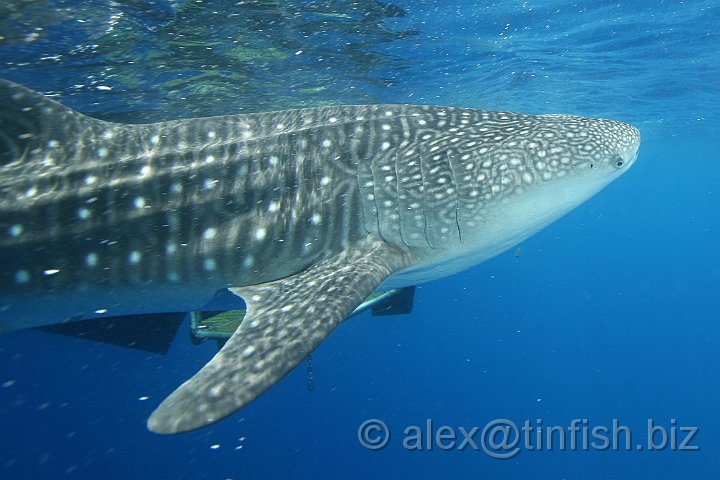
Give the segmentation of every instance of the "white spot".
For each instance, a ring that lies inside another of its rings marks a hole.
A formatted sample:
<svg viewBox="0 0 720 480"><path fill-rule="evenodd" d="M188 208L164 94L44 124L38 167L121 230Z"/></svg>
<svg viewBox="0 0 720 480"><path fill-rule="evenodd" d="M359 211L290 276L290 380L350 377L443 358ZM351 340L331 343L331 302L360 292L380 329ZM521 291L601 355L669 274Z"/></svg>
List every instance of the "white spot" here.
<svg viewBox="0 0 720 480"><path fill-rule="evenodd" d="M217 268L217 264L215 260L211 258L208 258L204 260L203 264L203 268L207 271L213 271Z"/></svg>
<svg viewBox="0 0 720 480"><path fill-rule="evenodd" d="M142 197L136 197L133 203L135 208L137 209L141 209L145 207L145 199Z"/></svg>
<svg viewBox="0 0 720 480"><path fill-rule="evenodd" d="M86 265L89 267L93 267L97 266L98 262L99 259L98 254L93 252L86 255L85 260Z"/></svg>
<svg viewBox="0 0 720 480"><path fill-rule="evenodd" d="M203 187L204 189L209 190L215 188L215 187L219 181L215 179L205 179L203 183Z"/></svg>
<svg viewBox="0 0 720 480"><path fill-rule="evenodd" d="M85 177L84 182L87 185L91 185L97 182L97 177L92 175L89 175Z"/></svg>
<svg viewBox="0 0 720 480"><path fill-rule="evenodd" d="M50 276L58 273L61 271L58 269L48 269L43 271L43 273L48 276Z"/></svg>
<svg viewBox="0 0 720 480"><path fill-rule="evenodd" d="M15 277L15 282L19 284L24 284L29 282L30 280L30 275L28 271L26 270L20 270L16 272Z"/></svg>
<svg viewBox="0 0 720 480"><path fill-rule="evenodd" d="M181 141L180 140L177 144L177 149L179 150L183 150L187 148L187 146L185 142Z"/></svg>
<svg viewBox="0 0 720 480"><path fill-rule="evenodd" d="M382 128L382 130L388 131L392 129L391 125L387 124L383 124L381 128Z"/></svg>
<svg viewBox="0 0 720 480"><path fill-rule="evenodd" d="M276 127L277 130L281 130L285 128L284 124L280 123L281 124L277 124Z"/></svg>
<svg viewBox="0 0 720 480"><path fill-rule="evenodd" d="M279 203L275 201L271 201L268 206L268 210L271 214L272 213L276 212L279 208Z"/></svg>
<svg viewBox="0 0 720 480"><path fill-rule="evenodd" d="M14 224L16 225L12 225L9 229L9 235L13 237L17 237L21 235L23 233L24 229L23 225L19 224Z"/></svg>
<svg viewBox="0 0 720 480"><path fill-rule="evenodd" d="M216 132L214 131L208 131L207 133L207 137L210 139L214 139L216 136Z"/></svg>
<svg viewBox="0 0 720 480"><path fill-rule="evenodd" d="M328 119L330 123L335 123L337 122L337 118L335 117L331 117Z"/></svg>
<svg viewBox="0 0 720 480"><path fill-rule="evenodd" d="M149 397L147 396L142 396L137 399L140 401L145 401L149 399Z"/></svg>
<svg viewBox="0 0 720 480"><path fill-rule="evenodd" d="M247 358L251 356L255 353L255 347L252 345L250 345L244 349L243 352L243 357Z"/></svg>
<svg viewBox="0 0 720 480"><path fill-rule="evenodd" d="M136 264L140 263L140 262L142 258L142 253L139 251L135 250L130 253L128 257L128 261L132 264L136 265Z"/></svg>
<svg viewBox="0 0 720 480"><path fill-rule="evenodd" d="M255 239L259 241L264 240L267 234L267 232L265 228L261 227L255 231Z"/></svg>
<svg viewBox="0 0 720 480"><path fill-rule="evenodd" d="M209 240L215 238L217 234L217 230L214 228L207 228L203 233L203 235L204 239Z"/></svg>
<svg viewBox="0 0 720 480"><path fill-rule="evenodd" d="M381 149L384 151L388 150L390 147L390 143L388 142L383 142L381 146Z"/></svg>
<svg viewBox="0 0 720 480"><path fill-rule="evenodd" d="M157 135L152 135L154 136L150 137L150 140L149 140L152 145L157 145L159 142L159 136Z"/></svg>
<svg viewBox="0 0 720 480"><path fill-rule="evenodd" d="M38 190L37 191L37 187L33 186L29 188L28 188L25 193L25 196L30 197L32 197L36 195Z"/></svg>
<svg viewBox="0 0 720 480"><path fill-rule="evenodd" d="M220 448L220 445L218 444L213 444L215 445L211 445L210 448L211 449L215 450Z"/></svg>
<svg viewBox="0 0 720 480"><path fill-rule="evenodd" d="M321 178L320 183L321 186L325 186L329 184L330 182L330 178L326 176L325 176Z"/></svg>
<svg viewBox="0 0 720 480"><path fill-rule="evenodd" d="M80 208L77 213L79 218L82 220L86 220L90 218L91 214L90 210L86 208Z"/></svg>
<svg viewBox="0 0 720 480"><path fill-rule="evenodd" d="M181 193L182 191L182 184L178 182L177 183L173 183L171 186L171 192L177 194Z"/></svg>
<svg viewBox="0 0 720 480"><path fill-rule="evenodd" d="M278 161L278 157L274 156L270 156L268 160L269 164L272 166L273 166L277 165Z"/></svg>
<svg viewBox="0 0 720 480"><path fill-rule="evenodd" d="M56 140L50 140L47 144L48 148L55 148L59 146L59 142Z"/></svg>
<svg viewBox="0 0 720 480"><path fill-rule="evenodd" d="M331 140L327 139L326 139L322 141L322 146L326 148L329 148L332 144Z"/></svg>
<svg viewBox="0 0 720 480"><path fill-rule="evenodd" d="M107 148L103 147L99 147L101 148L98 148L96 154L97 152L98 157L102 158L106 158L108 156L108 152Z"/></svg>
<svg viewBox="0 0 720 480"><path fill-rule="evenodd" d="M114 136L113 132L110 130L105 130L102 135L102 138L105 140L111 140Z"/></svg>
<svg viewBox="0 0 720 480"><path fill-rule="evenodd" d="M253 266L254 264L254 257L250 256L248 256L243 259L243 266L247 268L249 268Z"/></svg>
<svg viewBox="0 0 720 480"><path fill-rule="evenodd" d="M94 313L100 314L104 314L108 312L108 310L106 309L99 309L94 311L96 312Z"/></svg>
<svg viewBox="0 0 720 480"><path fill-rule="evenodd" d="M209 164L215 162L215 157L212 155L207 155L205 159L205 162Z"/></svg>
<svg viewBox="0 0 720 480"><path fill-rule="evenodd" d="M319 214L316 213L312 215L311 219L311 223L315 225L319 224L322 220L322 216Z"/></svg>
<svg viewBox="0 0 720 480"><path fill-rule="evenodd" d="M140 170L140 175L141 177L145 177L151 174L152 172L152 168L148 165L144 165Z"/></svg>
<svg viewBox="0 0 720 480"><path fill-rule="evenodd" d="M170 243L166 245L166 254L170 255L175 254L177 250L177 246L174 244Z"/></svg>

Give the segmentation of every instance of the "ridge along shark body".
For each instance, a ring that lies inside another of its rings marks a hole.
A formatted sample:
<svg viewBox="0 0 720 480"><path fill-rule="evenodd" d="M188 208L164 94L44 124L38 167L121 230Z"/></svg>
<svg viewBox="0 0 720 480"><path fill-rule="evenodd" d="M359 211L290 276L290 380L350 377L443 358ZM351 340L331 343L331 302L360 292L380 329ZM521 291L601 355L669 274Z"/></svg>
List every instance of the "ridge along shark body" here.
<svg viewBox="0 0 720 480"><path fill-rule="evenodd" d="M622 122L565 115L533 115L455 108L400 105L341 106L130 125L109 123L87 117L16 84L0 80L0 327L6 330L106 315L197 310L219 289L228 288L247 302L248 316L224 347L207 365L164 400L148 420L149 430L171 434L201 427L229 415L267 390L309 354L366 296L379 287L402 287L446 276L476 264L525 239L593 195L624 172L636 159L640 138L638 130Z"/></svg>

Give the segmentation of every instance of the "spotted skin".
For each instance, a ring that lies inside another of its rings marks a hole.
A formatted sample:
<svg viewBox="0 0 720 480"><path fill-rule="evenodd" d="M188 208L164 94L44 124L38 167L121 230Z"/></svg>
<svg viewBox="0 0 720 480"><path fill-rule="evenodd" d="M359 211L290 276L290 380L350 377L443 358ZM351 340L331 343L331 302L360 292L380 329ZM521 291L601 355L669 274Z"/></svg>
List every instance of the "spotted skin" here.
<svg viewBox="0 0 720 480"><path fill-rule="evenodd" d="M321 273L353 290L353 277L367 294L375 288L406 286L449 275L487 259L538 231L619 177L635 161L641 136L634 127L618 121L563 115L536 115L445 107L398 105L341 106L130 125L104 122L87 117L16 84L0 80L0 294L0 329L13 329L76 318L199 309L219 289L232 287L239 295L248 285L297 285L298 274L330 265ZM232 389L220 375L231 360L219 360L177 393L152 428L167 434L208 423L241 407L286 373L301 356L296 355L254 390L241 377L271 358L285 358L288 325L308 325L323 338L354 306L357 295L343 295L322 329L301 316L311 305L274 303L255 305L272 328L263 330L264 339L255 345L251 337L231 342L235 350L261 352L233 370L236 388L250 389L248 394L230 396L246 400L224 404L222 415L198 394L198 384L208 391ZM197 403L201 423L180 421L178 410ZM385 268L372 261L342 266L350 258L362 258L369 251ZM317 345L315 334L311 343L299 332L294 337L302 344ZM321 294L324 287L308 287L308 299Z"/></svg>

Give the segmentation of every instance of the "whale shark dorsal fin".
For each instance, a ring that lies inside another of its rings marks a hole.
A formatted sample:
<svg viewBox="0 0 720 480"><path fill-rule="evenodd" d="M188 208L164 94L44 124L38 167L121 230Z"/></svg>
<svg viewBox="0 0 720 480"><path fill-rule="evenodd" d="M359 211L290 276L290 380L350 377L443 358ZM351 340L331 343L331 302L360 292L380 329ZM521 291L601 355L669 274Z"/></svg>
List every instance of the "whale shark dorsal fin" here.
<svg viewBox="0 0 720 480"><path fill-rule="evenodd" d="M59 150L64 149L66 145L89 140L90 132L117 128L117 125L90 117L73 110L39 93L4 79L0 79L0 152L0 166L15 162L22 162L29 152L37 150L45 151L50 145Z"/></svg>
<svg viewBox="0 0 720 480"><path fill-rule="evenodd" d="M294 275L264 284L230 289L246 301L248 308L247 316L238 329L213 359L161 403L148 420L148 428L153 432L167 434L182 432L199 428L226 417L250 402L276 383L299 363L382 282L394 273L410 266L409 252L371 236L334 255L324 259Z"/></svg>

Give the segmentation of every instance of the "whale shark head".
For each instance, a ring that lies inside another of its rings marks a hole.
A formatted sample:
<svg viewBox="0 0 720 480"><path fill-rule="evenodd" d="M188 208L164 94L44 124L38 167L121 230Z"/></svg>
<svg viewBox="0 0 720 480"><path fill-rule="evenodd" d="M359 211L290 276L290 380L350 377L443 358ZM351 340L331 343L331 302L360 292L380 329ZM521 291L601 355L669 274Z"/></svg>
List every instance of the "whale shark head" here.
<svg viewBox="0 0 720 480"><path fill-rule="evenodd" d="M489 193L484 193L487 205L479 208L477 234L486 237L505 237L501 249L519 241L550 223L585 201L628 170L637 157L641 134L635 127L618 121L587 118L568 115L541 115L532 118L523 124L524 132L505 141L500 140L493 155L499 159L507 159L498 163Z"/></svg>
<svg viewBox="0 0 720 480"><path fill-rule="evenodd" d="M466 125L447 126L425 153L422 162L437 159L436 165L425 169L424 182L432 193L424 195L424 237L414 244L417 248L427 246L427 260L393 276L384 285L390 287L423 282L448 275L469 267L498 254L533 234L585 201L628 170L637 157L641 134L635 127L619 121L557 114L535 116L504 112L472 112ZM410 212L400 211L400 226L409 223L402 218ZM443 173L443 164L450 165Z"/></svg>

